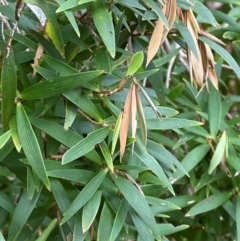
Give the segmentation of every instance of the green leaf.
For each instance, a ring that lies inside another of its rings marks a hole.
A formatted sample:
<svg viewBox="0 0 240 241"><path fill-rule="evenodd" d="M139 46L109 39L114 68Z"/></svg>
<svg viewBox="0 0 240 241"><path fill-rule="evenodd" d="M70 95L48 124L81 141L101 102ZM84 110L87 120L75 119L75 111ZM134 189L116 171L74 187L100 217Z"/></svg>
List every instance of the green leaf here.
<svg viewBox="0 0 240 241"><path fill-rule="evenodd" d="M111 64L111 60L109 55L105 48L98 48L100 49L96 49L95 54L94 60L96 67L98 70L102 70L107 73L110 73L112 68Z"/></svg>
<svg viewBox="0 0 240 241"><path fill-rule="evenodd" d="M8 126L9 121L12 113L14 109L17 85L17 77L15 69L15 66L14 55L11 49L9 49L3 59L1 74L1 102L2 122L3 127L5 130Z"/></svg>
<svg viewBox="0 0 240 241"><path fill-rule="evenodd" d="M100 204L102 197L102 192L101 190L97 190L90 199L84 206L83 208L82 221L82 229L84 233L89 229L93 222L96 216L99 209Z"/></svg>
<svg viewBox="0 0 240 241"><path fill-rule="evenodd" d="M188 46L196 58L198 59L199 56L198 55L197 47L196 46L192 35L186 26L180 21L175 21L175 24L180 33L186 42Z"/></svg>
<svg viewBox="0 0 240 241"><path fill-rule="evenodd" d="M170 152L161 145L157 143L150 140L147 143L147 149L150 155L154 156L157 160L162 161L163 163L167 162L172 164L179 168L185 175L189 176L188 173L182 165L183 164L179 162L174 155L170 154L172 153Z"/></svg>
<svg viewBox="0 0 240 241"><path fill-rule="evenodd" d="M61 222L61 225L70 219L77 211L83 207L86 202L90 199L97 190L101 184L106 175L108 171L107 169L104 169L89 182L82 190L74 200L71 204L69 208L65 211L64 216Z"/></svg>
<svg viewBox="0 0 240 241"><path fill-rule="evenodd" d="M83 85L92 80L101 75L102 71L87 71L89 72L84 72L58 77L38 83L29 87L19 94L19 98L27 100L32 100L42 98L47 98L67 91Z"/></svg>
<svg viewBox="0 0 240 241"><path fill-rule="evenodd" d="M144 58L143 51L141 51L136 53L135 53L132 58L129 65L127 73L127 76L135 74L137 71L142 65Z"/></svg>
<svg viewBox="0 0 240 241"><path fill-rule="evenodd" d="M103 155L104 159L105 160L107 164L109 169L113 172L113 160L109 149L105 141L101 141L103 142L99 143L99 146Z"/></svg>
<svg viewBox="0 0 240 241"><path fill-rule="evenodd" d="M7 142L11 136L11 131L10 130L6 132L0 136L0 149L4 148L3 147Z"/></svg>
<svg viewBox="0 0 240 241"><path fill-rule="evenodd" d="M168 21L166 17L163 13L161 9L153 0L144 0L143 2L148 6L152 8L152 12L153 10L157 15L163 22L167 30L168 28L169 30L169 25Z"/></svg>
<svg viewBox="0 0 240 241"><path fill-rule="evenodd" d="M35 186L33 178L32 171L30 167L28 167L27 170L27 189L28 199L31 200L32 200L33 197L35 192Z"/></svg>
<svg viewBox="0 0 240 241"><path fill-rule="evenodd" d="M111 233L109 240L116 240L116 239L120 232L125 222L126 216L127 218L128 209L128 205L129 205L125 199L123 200L122 200L121 204L118 209L114 220L112 228Z"/></svg>
<svg viewBox="0 0 240 241"><path fill-rule="evenodd" d="M188 173L201 161L208 152L210 148L211 147L207 144L203 144L198 146L189 152L188 153L183 159L181 162L181 164ZM180 179L185 175L179 167L176 171L176 172L173 173L174 179L176 181Z"/></svg>
<svg viewBox="0 0 240 241"><path fill-rule="evenodd" d="M114 59L116 50L115 43L115 32L112 20L112 18L109 11L108 12L107 8L102 2L98 1L94 1L92 4L92 14L94 22L95 25L107 49L112 57L113 57Z"/></svg>
<svg viewBox="0 0 240 241"><path fill-rule="evenodd" d="M112 140L111 155L115 154L114 153L117 142L119 135L120 128L123 114L123 112L120 112L120 113L117 120L114 130Z"/></svg>
<svg viewBox="0 0 240 241"><path fill-rule="evenodd" d="M194 12L198 14L197 20L201 22L208 23L210 23L213 27L218 28L219 26L219 24L218 24L210 10L202 3L198 1L193 0L189 0L193 3L192 9Z"/></svg>
<svg viewBox="0 0 240 241"><path fill-rule="evenodd" d="M208 105L209 124L210 130L211 135L214 137L217 135L220 125L222 113L222 108L221 97L219 91L215 89L215 88L210 81L209 83L209 87L210 91Z"/></svg>
<svg viewBox="0 0 240 241"><path fill-rule="evenodd" d="M191 208L185 216L194 216L203 213L205 213L218 207L225 203L231 196L232 195L231 192L220 192L222 193L214 194L203 200L199 202Z"/></svg>
<svg viewBox="0 0 240 241"><path fill-rule="evenodd" d="M189 127L202 125L203 123L195 121L184 119L176 118L172 118L166 119L165 117L162 121L156 118L154 119L146 119L147 127L147 129L152 130L163 130L172 129L187 128Z"/></svg>
<svg viewBox="0 0 240 241"><path fill-rule="evenodd" d="M66 130L67 131L72 125L77 115L77 107L70 102L68 101L65 102L65 106L66 114L64 124L64 130Z"/></svg>
<svg viewBox="0 0 240 241"><path fill-rule="evenodd" d="M227 140L227 136L226 131L224 131L217 146L217 147L211 160L209 168L208 173L211 174L217 166L218 166L222 159L226 150Z"/></svg>
<svg viewBox="0 0 240 241"><path fill-rule="evenodd" d="M190 195L179 195L175 197L171 197L164 200L167 201L171 203L176 205L181 208L188 206L194 203L198 200L196 196Z"/></svg>
<svg viewBox="0 0 240 241"><path fill-rule="evenodd" d="M113 222L113 216L112 211L110 207L107 203L106 201L105 201L103 206L99 222L98 230L97 235L98 239L96 240L100 241L104 241L109 240L112 228Z"/></svg>
<svg viewBox="0 0 240 241"><path fill-rule="evenodd" d="M138 142L135 144L134 152L139 159L148 167L149 167L152 172L163 182L170 191L174 194L174 191L172 186L169 180L164 172L162 168L159 164L152 156L148 154L144 146Z"/></svg>
<svg viewBox="0 0 240 241"><path fill-rule="evenodd" d="M73 28L78 36L79 38L80 36L80 34L79 29L77 23L75 19L75 17L71 11L66 11L63 13L65 13L67 17ZM58 4L61 5L65 3L65 1L63 0L57 0Z"/></svg>
<svg viewBox="0 0 240 241"><path fill-rule="evenodd" d="M118 187L125 198L132 207L136 212L143 220L147 225L156 237L160 237L160 236L155 219L153 213L144 197L130 181L120 176L111 175L114 181Z"/></svg>
<svg viewBox="0 0 240 241"><path fill-rule="evenodd" d="M236 219L237 233L237 240L240 240L240 221L238 217L239 217L240 213L240 196L237 197L236 210Z"/></svg>
<svg viewBox="0 0 240 241"><path fill-rule="evenodd" d="M201 36L199 36L199 39L205 43L207 44L221 56L232 68L234 72L235 72L238 77L239 79L240 77L240 68L236 61L233 58L225 49L218 44L208 38Z"/></svg>
<svg viewBox="0 0 240 241"><path fill-rule="evenodd" d="M31 201L30 199L29 201L27 193L25 190L21 197L17 205L13 214L9 228L9 232L8 241L14 241L19 234L22 229L26 223L36 204L39 198L41 191L40 189L39 192L34 195Z"/></svg>
<svg viewBox="0 0 240 241"><path fill-rule="evenodd" d="M28 162L34 171L46 187L50 190L50 185L48 177L46 173L45 163L44 162L39 144L38 143L36 136L29 121L29 120L21 103L17 103L17 107L16 111L17 117L17 123L19 135L22 146L22 147L27 158Z"/></svg>
<svg viewBox="0 0 240 241"><path fill-rule="evenodd" d="M70 90L72 91L65 92L63 95L82 110L95 119L100 122L103 122L103 119L99 111L96 106L90 98L85 93L78 90Z"/></svg>
<svg viewBox="0 0 240 241"><path fill-rule="evenodd" d="M52 220L51 223L49 223L47 227L36 240L37 241L46 241L53 230L57 225L58 223L58 219L56 218Z"/></svg>
<svg viewBox="0 0 240 241"><path fill-rule="evenodd" d="M9 124L10 129L13 142L17 151L20 152L22 147L21 145L19 136L17 126L17 122L16 117L15 115L11 117Z"/></svg>
<svg viewBox="0 0 240 241"><path fill-rule="evenodd" d="M106 127L99 129L92 132L88 134L89 135L74 146L67 151L63 156L62 160L62 164L65 164L70 162L86 154L92 150L94 149L95 145L103 141L108 135L110 131L109 127Z"/></svg>
<svg viewBox="0 0 240 241"><path fill-rule="evenodd" d="M134 210L130 209L130 213L134 224L137 230L139 235L141 236L142 240L154 241L154 237L153 237L152 233L149 228L143 220L138 216Z"/></svg>
<svg viewBox="0 0 240 241"><path fill-rule="evenodd" d="M84 241L86 236L88 233L88 231L84 233L82 229L82 210L80 210L80 212L79 210L75 216L74 221L73 241Z"/></svg>
<svg viewBox="0 0 240 241"><path fill-rule="evenodd" d="M14 206L13 202L9 196L8 196L4 193L0 191L0 207L4 209L8 212L12 214L13 213L15 209L15 204Z"/></svg>

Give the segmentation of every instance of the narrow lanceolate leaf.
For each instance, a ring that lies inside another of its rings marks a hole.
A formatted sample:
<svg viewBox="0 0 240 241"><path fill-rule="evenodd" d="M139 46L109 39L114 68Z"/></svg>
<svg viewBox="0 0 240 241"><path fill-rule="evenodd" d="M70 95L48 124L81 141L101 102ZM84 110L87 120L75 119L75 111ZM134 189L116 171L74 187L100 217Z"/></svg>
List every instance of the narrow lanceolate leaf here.
<svg viewBox="0 0 240 241"><path fill-rule="evenodd" d="M105 160L107 164L109 169L113 172L113 160L108 146L105 141L102 141L99 145L100 148L103 155L104 159Z"/></svg>
<svg viewBox="0 0 240 241"><path fill-rule="evenodd" d="M120 128L122 120L123 112L121 112L118 117L115 127L113 134L112 141L111 154L112 156L115 150L116 145L119 135Z"/></svg>
<svg viewBox="0 0 240 241"><path fill-rule="evenodd" d="M63 156L62 160L62 164L65 164L70 162L86 154L92 150L94 149L95 145L101 142L106 138L110 131L109 127L106 127L99 129L92 132L85 138L79 142L74 146L67 151Z"/></svg>
<svg viewBox="0 0 240 241"><path fill-rule="evenodd" d="M132 207L136 212L143 220L147 225L153 233L154 235L160 237L159 233L155 219L152 211L144 197L134 185L128 180L120 176L116 176L112 175L112 177L114 181L122 193L125 198Z"/></svg>
<svg viewBox="0 0 240 241"><path fill-rule="evenodd" d="M15 68L14 54L10 49L9 51L6 55L3 61L1 75L1 102L2 122L3 128L6 129L8 125L10 118L14 108L14 103L16 94L17 84L17 78Z"/></svg>
<svg viewBox="0 0 240 241"><path fill-rule="evenodd" d="M89 182L82 190L74 200L64 214L64 216L61 222L61 224L65 223L67 221L90 199L97 190L101 184L107 173L108 172L107 169L104 169Z"/></svg>
<svg viewBox="0 0 240 241"><path fill-rule="evenodd" d="M94 1L92 4L92 14L94 22L95 25L103 41L111 56L112 56L114 59L116 50L115 43L115 32L113 24L113 21L109 11L108 11L106 6L100 1Z"/></svg>
<svg viewBox="0 0 240 241"><path fill-rule="evenodd" d="M127 75L133 75L141 66L143 62L144 58L143 51L141 51L136 53L135 53L132 58L129 65L127 73Z"/></svg>
<svg viewBox="0 0 240 241"><path fill-rule="evenodd" d="M220 94L216 88L215 89L211 83L210 82L209 91L210 89L208 105L209 124L210 130L210 134L214 137L217 135L220 125L222 113L222 107L221 98Z"/></svg>
<svg viewBox="0 0 240 241"><path fill-rule="evenodd" d="M144 112L142 104L140 97L139 90L138 88L135 89L136 93L137 109L138 116L140 129L141 130L142 140L142 141L145 147L147 140L147 130L145 118Z"/></svg>
<svg viewBox="0 0 240 241"><path fill-rule="evenodd" d="M199 202L190 209L186 216L194 216L203 213L205 213L218 207L223 204L230 198L232 194L229 192L221 192L223 193L218 193L214 194L203 200Z"/></svg>
<svg viewBox="0 0 240 241"><path fill-rule="evenodd" d="M97 214L100 204L102 196L102 192L101 190L97 190L87 203L85 204L83 208L82 221L82 229L84 233L89 229L95 218Z"/></svg>
<svg viewBox="0 0 240 241"><path fill-rule="evenodd" d="M57 225L58 223L58 219L56 218L52 220L50 224L49 223L47 227L36 240L37 241L46 241L53 230Z"/></svg>
<svg viewBox="0 0 240 241"><path fill-rule="evenodd" d="M125 222L126 217L128 212L128 202L124 199L118 209L113 224L109 241L115 240L119 234Z"/></svg>
<svg viewBox="0 0 240 241"><path fill-rule="evenodd" d="M23 107L21 103L17 103L17 107L16 111L17 117L17 121L18 131L22 147L30 165L39 178L48 189L50 190L50 185L45 166L44 162L38 142L34 132L27 116Z"/></svg>
<svg viewBox="0 0 240 241"><path fill-rule="evenodd" d="M23 91L23 92L19 94L19 98L27 100L32 100L42 98L47 98L67 91L83 85L99 76L103 72L101 71L87 71L89 72L84 72L63 76L57 77L31 86Z"/></svg>
<svg viewBox="0 0 240 241"><path fill-rule="evenodd" d="M236 221L237 231L237 240L240 240L240 219L237 217L240 217L240 196L237 197L236 210L236 219L237 223Z"/></svg>
<svg viewBox="0 0 240 241"><path fill-rule="evenodd" d="M211 160L208 172L210 175L214 170L220 163L224 158L224 154L226 149L227 141L227 136L226 131L224 131L217 146L217 147Z"/></svg>
<svg viewBox="0 0 240 241"><path fill-rule="evenodd" d="M22 147L20 142L17 126L17 122L15 114L14 116L12 116L9 123L12 139L14 144L17 151L20 152Z"/></svg>
<svg viewBox="0 0 240 241"><path fill-rule="evenodd" d="M35 194L31 200L28 199L27 191L24 191L17 205L13 214L9 228L9 232L8 241L14 241L26 223L28 219L34 208L35 207L41 192L41 190L37 193L35 193Z"/></svg>
<svg viewBox="0 0 240 241"><path fill-rule="evenodd" d="M131 89L130 87L129 92L124 106L123 113L123 117L121 122L120 131L120 159L122 158L125 151L126 145L127 136L129 123L130 119L131 103L132 97L133 85L131 85Z"/></svg>
<svg viewBox="0 0 240 241"><path fill-rule="evenodd" d="M98 239L96 240L100 241L104 241L109 240L112 228L113 222L113 216L112 211L110 207L106 201L105 202L103 206L99 222L98 230L97 235Z"/></svg>

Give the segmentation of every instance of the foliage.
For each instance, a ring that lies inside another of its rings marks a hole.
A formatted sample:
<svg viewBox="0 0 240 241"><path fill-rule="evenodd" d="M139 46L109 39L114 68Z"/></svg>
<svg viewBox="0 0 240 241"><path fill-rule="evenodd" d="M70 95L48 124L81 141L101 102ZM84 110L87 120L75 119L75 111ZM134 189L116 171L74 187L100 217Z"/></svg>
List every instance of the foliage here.
<svg viewBox="0 0 240 241"><path fill-rule="evenodd" d="M220 5L211 1L183 0L156 1L152 0L67 0L46 1L38 0L10 1L2 0L0 8L2 24L0 40L1 60L1 118L0 151L0 240L16 241L31 240L72 240L76 241L85 240L111 241L118 240L178 240L240 240L240 221L239 174L240 170L239 105L240 100L239 85L240 69L237 63L240 59L239 28L239 0L218 1Z"/></svg>

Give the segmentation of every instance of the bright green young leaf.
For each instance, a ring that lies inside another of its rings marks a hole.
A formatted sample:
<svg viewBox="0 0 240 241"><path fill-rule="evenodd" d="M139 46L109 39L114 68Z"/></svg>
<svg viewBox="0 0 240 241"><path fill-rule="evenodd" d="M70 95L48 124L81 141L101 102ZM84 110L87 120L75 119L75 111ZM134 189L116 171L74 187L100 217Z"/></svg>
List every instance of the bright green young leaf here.
<svg viewBox="0 0 240 241"><path fill-rule="evenodd" d="M222 108L221 97L219 91L215 89L211 82L209 84L210 94L209 92L208 110L209 120L210 134L214 137L217 135L220 125L222 113Z"/></svg>
<svg viewBox="0 0 240 241"><path fill-rule="evenodd" d="M95 145L101 142L106 138L110 131L109 127L103 127L103 128L96 130L88 134L89 135L74 146L67 151L63 156L62 160L62 164L65 164L70 162L86 154L92 150L94 149Z"/></svg>
<svg viewBox="0 0 240 241"><path fill-rule="evenodd" d="M218 44L208 38L201 36L198 38L205 43L207 44L223 58L232 68L234 72L235 72L238 77L239 79L240 77L240 68L236 61L233 58L225 49Z"/></svg>
<svg viewBox="0 0 240 241"><path fill-rule="evenodd" d="M126 217L128 212L128 203L125 199L123 200L122 200L121 204L118 209L114 220L112 228L111 233L109 240L115 240L120 232L125 222Z"/></svg>
<svg viewBox="0 0 240 241"><path fill-rule="evenodd" d="M75 88L81 86L89 81L94 79L99 76L102 72L100 71L87 71L89 72L84 72L63 76L57 77L31 86L23 91L23 92L19 94L19 98L27 100L32 100L42 98L47 98L67 91Z"/></svg>
<svg viewBox="0 0 240 241"><path fill-rule="evenodd" d="M15 69L15 64L14 55L11 49L10 48L4 57L1 69L1 104L2 120L2 124L4 129L7 129L10 118L14 109L14 103L16 95L17 83L17 77Z"/></svg>
<svg viewBox="0 0 240 241"><path fill-rule="evenodd" d="M116 147L117 142L119 135L120 128L123 114L123 112L120 112L120 113L117 120L113 134L112 143L111 151L111 155L113 155Z"/></svg>
<svg viewBox="0 0 240 241"><path fill-rule="evenodd" d="M96 240L100 241L104 241L109 240L112 228L113 222L113 216L112 211L110 207L107 203L106 201L105 201L103 206L99 222L99 226L97 235L98 239Z"/></svg>
<svg viewBox="0 0 240 241"><path fill-rule="evenodd" d="M64 216L61 222L61 224L62 224L69 220L78 210L82 208L85 204L93 195L97 190L101 184L107 173L108 172L107 169L104 169L89 182L81 191L71 204L69 208L65 211Z"/></svg>
<svg viewBox="0 0 240 241"><path fill-rule="evenodd" d="M144 221L148 226L157 238L158 237L160 236L158 231L157 226L153 213L144 197L131 182L124 178L120 176L115 177L113 174L112 177L114 181L118 187L125 198L132 207L136 212Z"/></svg>
<svg viewBox="0 0 240 241"><path fill-rule="evenodd" d="M85 232L89 229L93 222L96 216L99 209L100 204L102 197L102 192L101 190L97 190L90 199L84 206L83 208L82 219L82 228L83 232Z"/></svg>
<svg viewBox="0 0 240 241"><path fill-rule="evenodd" d="M58 219L56 218L52 220L50 224L48 224L47 228L43 230L43 231L40 236L35 240L38 241L46 241L53 230L57 225L58 223Z"/></svg>
<svg viewBox="0 0 240 241"><path fill-rule="evenodd" d="M209 168L208 173L211 174L219 164L224 156L225 150L226 152L227 139L227 135L226 131L224 131L216 148L212 158L210 164Z"/></svg>
<svg viewBox="0 0 240 241"><path fill-rule="evenodd" d="M115 32L111 15L106 6L100 1L94 1L92 4L92 14L94 22L95 25L99 33L99 34L103 41L106 47L110 54L114 59L116 50L115 41Z"/></svg>
<svg viewBox="0 0 240 241"><path fill-rule="evenodd" d="M48 177L46 173L46 170L40 147L35 134L24 109L21 103L17 103L17 107L16 111L17 117L17 121L18 131L22 147L30 165L35 173L36 173L45 186L49 189L50 189L50 185Z"/></svg>
<svg viewBox="0 0 240 241"><path fill-rule="evenodd" d="M14 241L26 223L36 204L39 198L41 191L40 189L40 191L35 193L32 199L33 200L29 200L26 191L24 191L17 205L13 214L9 228L9 232L8 241Z"/></svg>
<svg viewBox="0 0 240 241"><path fill-rule="evenodd" d="M137 71L142 65L144 58L143 52L141 51L136 53L135 53L132 58L129 65L127 73L127 75L132 75L136 73L134 72L138 72Z"/></svg>
<svg viewBox="0 0 240 241"><path fill-rule="evenodd" d="M203 213L205 213L218 207L223 204L230 198L232 194L229 192L220 192L222 193L214 194L203 200L199 202L191 208L185 216L194 216Z"/></svg>

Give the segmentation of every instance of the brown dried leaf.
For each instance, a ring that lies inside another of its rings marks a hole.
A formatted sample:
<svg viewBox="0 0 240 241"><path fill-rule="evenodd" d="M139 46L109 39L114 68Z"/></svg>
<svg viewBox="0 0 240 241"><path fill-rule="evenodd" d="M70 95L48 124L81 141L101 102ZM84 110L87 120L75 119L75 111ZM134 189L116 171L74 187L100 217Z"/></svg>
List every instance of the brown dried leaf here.
<svg viewBox="0 0 240 241"><path fill-rule="evenodd" d="M206 51L208 63L208 77L212 83L214 87L218 90L218 79L215 71L214 58L212 52L210 48L206 43L205 45Z"/></svg>
<svg viewBox="0 0 240 241"><path fill-rule="evenodd" d="M34 59L34 64L33 64L35 67L39 65L39 61L38 63L39 60L42 56L44 51L44 47L40 44L39 44L37 49L36 52ZM33 77L35 76L37 72L35 68L33 70Z"/></svg>
<svg viewBox="0 0 240 241"><path fill-rule="evenodd" d="M150 40L148 49L146 66L148 65L153 58L157 52L161 44L162 44L166 37L169 31L168 29L166 29L161 19L158 19L157 23L154 30ZM176 0L168 0L164 6L163 5L162 11L165 15L169 23L169 29L171 28L176 17L176 11L177 7Z"/></svg>
<svg viewBox="0 0 240 241"><path fill-rule="evenodd" d="M123 116L120 128L120 132L119 136L120 140L120 160L121 160L125 151L127 138L128 128L130 119L131 103L132 98L133 84L129 90L128 94L123 110Z"/></svg>
<svg viewBox="0 0 240 241"><path fill-rule="evenodd" d="M200 29L199 32L199 34L208 38L212 40L212 41L216 41L215 42L220 44L224 46L226 46L226 44L216 37L211 34Z"/></svg>

